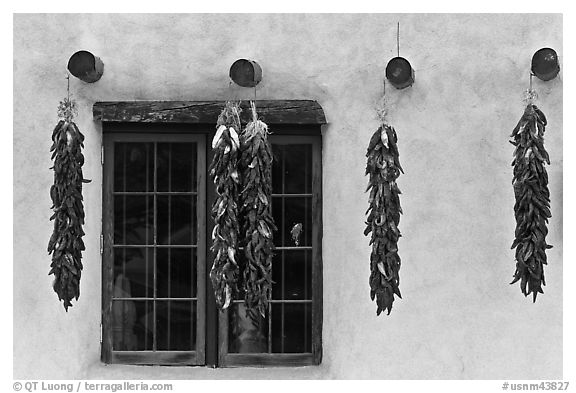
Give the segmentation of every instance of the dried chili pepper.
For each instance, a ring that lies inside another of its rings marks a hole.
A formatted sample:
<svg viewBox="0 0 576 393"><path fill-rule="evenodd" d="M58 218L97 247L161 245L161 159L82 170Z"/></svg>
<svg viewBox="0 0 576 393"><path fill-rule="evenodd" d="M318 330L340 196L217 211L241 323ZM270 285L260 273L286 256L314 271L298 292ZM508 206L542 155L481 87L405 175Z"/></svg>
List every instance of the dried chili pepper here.
<svg viewBox="0 0 576 393"><path fill-rule="evenodd" d="M398 254L398 240L401 235L398 226L402 211L399 198L400 191L395 181L403 170L399 162L399 153L397 147L397 136L393 127L383 124L372 136L367 151L367 160L366 175L369 175L369 182L366 192L370 191L368 214L364 235L372 233L370 243L372 247L370 266L371 273L369 279L371 300L376 299L378 316L385 309L389 315L392 308L395 294L401 299L399 287L399 272L401 260Z"/></svg>
<svg viewBox="0 0 576 393"><path fill-rule="evenodd" d="M268 301L271 297L272 283L271 271L274 246L273 241L273 232L276 228L271 211L271 200L272 188L271 177L273 156L271 147L268 141L268 128L266 124L258 119L254 102L251 101L252 119L241 134L241 152L242 190L240 194L243 240L245 262L242 267L243 273L243 286L245 297L246 312L253 320L257 320L258 313L264 318L268 305Z"/></svg>
<svg viewBox="0 0 576 393"><path fill-rule="evenodd" d="M49 275L54 274L53 290L57 293L59 300L63 300L65 310L72 306L71 300L80 298L80 280L83 267L81 260L85 246L82 238L85 234L82 228L85 218L82 193L82 185L91 181L83 178L82 167L85 160L82 152L84 136L73 121L73 117L76 111L75 102L68 98L60 102L58 113L61 118L52 133L51 158L54 162L54 166L49 169L54 169L54 183L51 187L50 192L54 214L49 218L54 221L54 229L48 244L48 253L53 255Z"/></svg>
<svg viewBox="0 0 576 393"><path fill-rule="evenodd" d="M545 283L544 270L543 265L547 265L546 249L553 247L546 243L547 227L548 220L551 216L550 207L550 195L548 187L548 176L543 163L550 164L549 156L544 147L544 134L547 123L545 115L533 104L529 103L526 108L523 115L511 134L512 143L515 147L513 165L513 183L515 198L514 208L516 221L515 239L511 248L515 248L516 270L511 285L519 281L522 293L527 297L531 292L535 303L538 293L543 293L542 287Z"/></svg>
<svg viewBox="0 0 576 393"><path fill-rule="evenodd" d="M214 156L209 169L209 173L216 187L217 196L212 207L211 214L215 224L212 234L213 243L211 249L216 255L210 273L210 278L215 292L216 302L219 308L226 309L230 304L237 290L237 282L239 269L236 257L239 230L237 201L240 181L238 170L238 163L240 144L238 132L240 131L240 108L238 103L227 101L217 121L217 130L212 142Z"/></svg>

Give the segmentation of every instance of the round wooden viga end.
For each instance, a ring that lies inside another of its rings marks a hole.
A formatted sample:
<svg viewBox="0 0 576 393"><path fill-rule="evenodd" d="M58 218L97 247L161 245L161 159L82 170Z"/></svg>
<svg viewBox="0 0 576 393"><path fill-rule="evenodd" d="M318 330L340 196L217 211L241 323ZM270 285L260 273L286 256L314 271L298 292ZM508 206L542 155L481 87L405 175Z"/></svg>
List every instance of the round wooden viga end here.
<svg viewBox="0 0 576 393"><path fill-rule="evenodd" d="M395 57L389 61L386 67L386 77L392 85L398 89L403 89L412 85L415 81L414 76L414 71L411 66L409 62L404 58L400 57Z"/></svg>
<svg viewBox="0 0 576 393"><path fill-rule="evenodd" d="M534 75L540 79L544 81L548 81L556 77L560 70L560 68L557 54L554 49L548 48L542 48L536 52L533 56L531 64L531 70Z"/></svg>
<svg viewBox="0 0 576 393"><path fill-rule="evenodd" d="M87 51L82 50L73 54L69 60L67 67L71 74L85 82L89 83L93 83L99 80L103 73L104 65L100 58Z"/></svg>
<svg viewBox="0 0 576 393"><path fill-rule="evenodd" d="M250 60L244 59L240 59L235 61L232 65L230 69L229 75L232 80L238 85L242 87L255 87L262 79L262 70L260 66L257 62Z"/></svg>

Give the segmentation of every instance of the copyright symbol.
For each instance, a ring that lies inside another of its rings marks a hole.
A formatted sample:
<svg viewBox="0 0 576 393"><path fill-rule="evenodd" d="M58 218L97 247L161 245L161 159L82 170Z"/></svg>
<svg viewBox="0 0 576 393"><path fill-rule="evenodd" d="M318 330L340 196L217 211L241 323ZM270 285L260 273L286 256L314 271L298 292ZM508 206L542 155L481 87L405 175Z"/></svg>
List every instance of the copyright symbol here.
<svg viewBox="0 0 576 393"><path fill-rule="evenodd" d="M22 384L19 382L15 382L13 385L13 389L16 391L20 391L22 388Z"/></svg>

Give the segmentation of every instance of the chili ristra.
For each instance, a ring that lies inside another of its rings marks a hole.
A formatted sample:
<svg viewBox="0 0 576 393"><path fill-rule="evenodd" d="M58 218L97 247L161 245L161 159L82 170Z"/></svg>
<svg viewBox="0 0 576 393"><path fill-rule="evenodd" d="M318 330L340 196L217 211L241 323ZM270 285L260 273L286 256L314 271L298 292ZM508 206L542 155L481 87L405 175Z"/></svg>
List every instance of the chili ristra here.
<svg viewBox="0 0 576 393"><path fill-rule="evenodd" d="M546 243L547 229L548 220L551 216L550 207L550 195L548 187L548 176L543 163L550 164L549 156L544 147L544 134L547 123L545 115L535 105L530 103L526 107L523 115L511 134L513 140L509 141L515 146L513 165L513 185L515 197L514 209L516 222L515 239L511 248L515 248L516 270L511 285L519 281L522 293L527 297L531 292L535 303L538 293L543 293L542 285L545 285L544 269L543 265L547 265L546 249L553 247Z"/></svg>
<svg viewBox="0 0 576 393"><path fill-rule="evenodd" d="M265 317L272 288L272 262L274 246L273 241L273 233L276 229L271 210L272 182L271 178L273 157L271 146L268 140L268 127L265 123L258 119L254 102L251 101L252 119L247 125L241 135L241 167L242 189L240 196L243 238L242 245L244 246L243 283L246 311L253 320L257 320L258 314Z"/></svg>
<svg viewBox="0 0 576 393"><path fill-rule="evenodd" d="M73 121L73 114L75 110L75 102L65 98L59 105L59 116L63 118L58 123L52 133L51 159L53 159L54 183L49 190L54 214L49 219L54 221L54 228L47 247L48 253L52 255L52 261L49 275L54 274L53 288L62 302L66 311L72 306L71 299L78 300L80 293L80 282L83 266L81 260L85 246L82 238L85 234L82 228L85 216L83 204L82 185L91 181L83 178L82 167L85 160L82 152L84 136Z"/></svg>
<svg viewBox="0 0 576 393"><path fill-rule="evenodd" d="M399 287L399 272L401 261L398 251L398 240L401 235L398 226L402 211L399 198L400 191L395 181L403 170L399 162L399 154L397 146L397 135L393 127L383 123L372 136L367 151L367 160L366 175L369 175L369 182L366 192L370 191L368 214L364 235L372 234L370 242L372 246L370 265L371 274L369 279L371 300L376 299L378 316L385 309L389 315L392 308L395 295L401 298Z"/></svg>
<svg viewBox="0 0 576 393"><path fill-rule="evenodd" d="M212 236L213 243L211 249L215 255L214 261L210 273L210 277L215 293L216 302L219 308L225 309L229 306L237 291L237 282L239 271L236 254L238 245L238 236L239 230L237 201L240 182L238 167L238 162L240 147L239 134L240 130L239 103L227 101L217 121L217 130L212 141L212 147L214 156L209 169L209 174L216 187L216 198L211 210L211 215L214 221Z"/></svg>

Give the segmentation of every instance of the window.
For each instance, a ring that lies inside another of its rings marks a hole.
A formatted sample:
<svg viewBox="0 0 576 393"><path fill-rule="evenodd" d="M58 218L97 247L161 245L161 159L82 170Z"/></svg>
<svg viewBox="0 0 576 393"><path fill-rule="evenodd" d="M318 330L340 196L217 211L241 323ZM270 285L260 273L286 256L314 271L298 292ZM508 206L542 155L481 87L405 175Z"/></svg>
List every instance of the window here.
<svg viewBox="0 0 576 393"><path fill-rule="evenodd" d="M319 362L320 350L320 333L317 318L321 318L321 273L320 234L321 229L320 192L321 183L320 174L320 137L272 135L270 139L274 156L272 176L272 211L278 231L274 232L275 254L272 266L273 286L267 316L256 325L245 316L242 299L235 301L228 311L220 314L220 344L219 365L244 365L257 364L274 365L297 364L314 364Z"/></svg>
<svg viewBox="0 0 576 393"><path fill-rule="evenodd" d="M242 293L226 311L217 311L208 274L213 260L210 249L212 224L209 212L214 200L214 185L207 177L207 168L211 160L210 141L214 134L214 125L172 124L104 123L103 238L103 323L102 360L107 363L230 366L255 365L304 365L321 363L322 290L321 235L321 140L319 127L275 125L270 139L274 156L272 210L278 229L274 236L276 248L273 264L273 292L266 318L256 323L245 317Z"/></svg>
<svg viewBox="0 0 576 393"><path fill-rule="evenodd" d="M108 362L143 364L187 364L196 365L204 363L204 336L206 249L205 212L206 208L205 153L205 137L198 135L118 134L105 135L105 170L104 190L103 317L103 359Z"/></svg>

